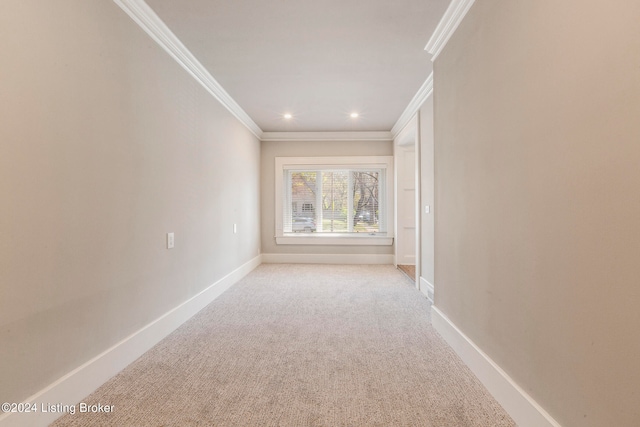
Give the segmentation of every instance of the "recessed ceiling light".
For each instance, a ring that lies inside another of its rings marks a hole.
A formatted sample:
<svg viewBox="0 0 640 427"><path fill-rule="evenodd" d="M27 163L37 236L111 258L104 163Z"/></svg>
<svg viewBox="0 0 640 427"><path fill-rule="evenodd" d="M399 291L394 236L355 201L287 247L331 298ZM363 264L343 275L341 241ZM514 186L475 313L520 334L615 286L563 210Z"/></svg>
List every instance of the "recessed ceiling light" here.
<svg viewBox="0 0 640 427"><path fill-rule="evenodd" d="M350 114L350 117L352 118L356 118L360 115L358 113L354 112Z"/></svg>
<svg viewBox="0 0 640 427"><path fill-rule="evenodd" d="M292 115L288 113L286 113L285 115L284 113L284 118L287 119L291 119L292 117Z"/></svg>

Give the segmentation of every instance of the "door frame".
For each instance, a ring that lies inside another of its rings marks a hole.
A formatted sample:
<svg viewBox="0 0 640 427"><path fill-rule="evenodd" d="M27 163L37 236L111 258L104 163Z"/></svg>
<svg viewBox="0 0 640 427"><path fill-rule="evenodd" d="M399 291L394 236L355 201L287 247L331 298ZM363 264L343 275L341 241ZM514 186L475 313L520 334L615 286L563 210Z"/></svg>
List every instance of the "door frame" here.
<svg viewBox="0 0 640 427"><path fill-rule="evenodd" d="M395 184L394 199L394 214L395 222L394 226L396 239L399 237L398 220L400 217L398 211L398 204L399 184L398 174L399 170L398 163L398 153L399 147L413 146L415 151L414 180L415 178L415 199L414 203L415 213L415 262L416 276L415 278L416 288L420 289L421 265L421 193L420 162L421 156L420 147L419 110L398 134L394 139L394 180ZM394 246L394 266L397 267L398 251L399 246L397 240Z"/></svg>

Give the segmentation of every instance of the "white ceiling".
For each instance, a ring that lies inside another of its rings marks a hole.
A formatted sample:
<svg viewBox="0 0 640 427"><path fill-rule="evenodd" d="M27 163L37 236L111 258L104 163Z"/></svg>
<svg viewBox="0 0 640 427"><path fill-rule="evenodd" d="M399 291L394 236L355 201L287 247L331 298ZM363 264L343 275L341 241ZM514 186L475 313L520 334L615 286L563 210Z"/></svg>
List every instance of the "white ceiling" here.
<svg viewBox="0 0 640 427"><path fill-rule="evenodd" d="M430 55L423 49L449 4L450 0L300 0L296 1L286 0L146 0L146 2L219 83L258 125L264 131L389 131L432 71ZM290 121L283 118L284 113L291 113L294 117ZM357 120L349 117L350 112L359 112Z"/></svg>

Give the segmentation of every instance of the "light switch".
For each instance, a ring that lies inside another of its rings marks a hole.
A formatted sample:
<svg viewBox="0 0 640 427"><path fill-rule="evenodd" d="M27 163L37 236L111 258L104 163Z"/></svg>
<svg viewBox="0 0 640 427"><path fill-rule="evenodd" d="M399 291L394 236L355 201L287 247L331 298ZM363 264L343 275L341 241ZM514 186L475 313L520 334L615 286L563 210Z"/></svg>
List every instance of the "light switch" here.
<svg viewBox="0 0 640 427"><path fill-rule="evenodd" d="M167 248L169 249L174 248L174 233L167 233Z"/></svg>
<svg viewBox="0 0 640 427"><path fill-rule="evenodd" d="M430 205L426 205L425 208L425 214L429 214L430 212Z"/></svg>
<svg viewBox="0 0 640 427"><path fill-rule="evenodd" d="M233 224L233 233L236 234L237 232L237 224Z"/></svg>

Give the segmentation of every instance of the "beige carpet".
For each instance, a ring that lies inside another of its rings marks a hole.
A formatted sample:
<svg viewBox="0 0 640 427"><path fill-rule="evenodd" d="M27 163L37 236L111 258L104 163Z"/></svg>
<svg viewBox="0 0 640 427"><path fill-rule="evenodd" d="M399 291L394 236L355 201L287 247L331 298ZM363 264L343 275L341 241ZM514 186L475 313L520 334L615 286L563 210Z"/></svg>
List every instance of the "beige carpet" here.
<svg viewBox="0 0 640 427"><path fill-rule="evenodd" d="M159 344L83 401L114 406L114 413L97 415L79 414L63 416L54 426L454 426L511 426L515 424L430 325L429 303L405 276L392 266L272 265L266 264L259 267Z"/></svg>

